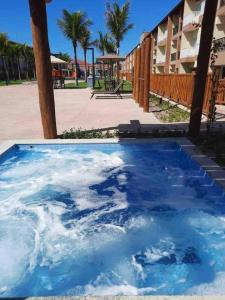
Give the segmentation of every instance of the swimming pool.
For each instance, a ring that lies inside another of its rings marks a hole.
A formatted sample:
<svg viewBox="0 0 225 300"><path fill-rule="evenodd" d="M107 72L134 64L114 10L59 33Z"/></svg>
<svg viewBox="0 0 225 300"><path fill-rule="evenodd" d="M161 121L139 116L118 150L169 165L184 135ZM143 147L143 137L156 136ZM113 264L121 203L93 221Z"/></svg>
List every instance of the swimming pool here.
<svg viewBox="0 0 225 300"><path fill-rule="evenodd" d="M136 142L73 144L28 144L14 145L0 157L0 297L50 296L58 295L170 295L225 294L225 198L224 189L212 179L198 163L176 142L171 141Z"/></svg>

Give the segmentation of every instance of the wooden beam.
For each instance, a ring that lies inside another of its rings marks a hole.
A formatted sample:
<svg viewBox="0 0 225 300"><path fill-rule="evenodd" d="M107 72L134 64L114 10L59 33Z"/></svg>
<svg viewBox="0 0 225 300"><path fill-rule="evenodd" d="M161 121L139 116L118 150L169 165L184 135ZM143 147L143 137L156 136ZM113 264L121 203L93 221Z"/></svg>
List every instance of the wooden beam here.
<svg viewBox="0 0 225 300"><path fill-rule="evenodd" d="M145 57L144 59L145 55L145 42L142 42L141 46L141 50L140 69L139 86L139 97L138 102L140 107L143 107L143 96L144 80L144 69Z"/></svg>
<svg viewBox="0 0 225 300"><path fill-rule="evenodd" d="M136 97L137 83L136 85L137 79L136 80L137 76L137 48L134 52L134 69L133 84L133 98L136 99Z"/></svg>
<svg viewBox="0 0 225 300"><path fill-rule="evenodd" d="M44 137L48 139L52 139L57 137L56 121L55 114L55 108L53 88L52 79L52 71L50 59L50 53L48 37L47 24L47 20L46 7L45 0L29 0L31 20L31 24L33 41L33 45L38 85L39 97L39 102L42 122Z"/></svg>
<svg viewBox="0 0 225 300"><path fill-rule="evenodd" d="M136 83L136 96L135 100L138 104L139 99L140 89L139 83L140 79L139 81L140 73L140 58L141 60L140 53L141 53L140 50L141 52L140 46L137 50L137 68Z"/></svg>
<svg viewBox="0 0 225 300"><path fill-rule="evenodd" d="M202 24L202 29L201 36L199 53L197 61L197 67L195 83L192 104L190 121L189 128L189 134L194 137L198 136L200 132L202 114L207 75L209 66L210 57L214 28L215 21L217 8L218 4L218 0L206 0L205 7Z"/></svg>
<svg viewBox="0 0 225 300"><path fill-rule="evenodd" d="M143 96L143 104L144 112L149 112L149 101L150 83L151 64L151 37L150 35L147 39L146 37L145 53L144 72L144 86L143 91L144 89Z"/></svg>

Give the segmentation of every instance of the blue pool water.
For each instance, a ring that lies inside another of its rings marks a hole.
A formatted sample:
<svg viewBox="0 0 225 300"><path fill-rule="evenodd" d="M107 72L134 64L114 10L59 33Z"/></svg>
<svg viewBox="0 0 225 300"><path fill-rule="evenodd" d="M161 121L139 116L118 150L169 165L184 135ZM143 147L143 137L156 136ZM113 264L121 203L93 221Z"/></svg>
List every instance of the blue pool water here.
<svg viewBox="0 0 225 300"><path fill-rule="evenodd" d="M212 178L175 143L167 142L144 144L102 144L54 145L17 145L0 159L0 297L64 295L134 295L225 294L225 197L223 189L213 182Z"/></svg>

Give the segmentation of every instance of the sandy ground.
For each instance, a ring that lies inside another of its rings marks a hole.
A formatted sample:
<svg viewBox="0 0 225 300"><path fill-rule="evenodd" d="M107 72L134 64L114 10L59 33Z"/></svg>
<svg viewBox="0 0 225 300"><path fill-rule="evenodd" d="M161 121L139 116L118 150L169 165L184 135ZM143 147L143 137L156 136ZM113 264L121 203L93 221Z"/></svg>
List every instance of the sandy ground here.
<svg viewBox="0 0 225 300"><path fill-rule="evenodd" d="M58 133L71 128L80 128L84 129L117 127L121 124L130 124L130 121L134 120L138 121L142 124L157 124L159 122L152 113L144 113L142 109L131 99L89 99L91 91L88 89L62 89L54 91L55 97L56 114ZM34 84L13 85L0 88L0 140L12 139L43 138L38 99L38 93L37 84L33 83Z"/></svg>

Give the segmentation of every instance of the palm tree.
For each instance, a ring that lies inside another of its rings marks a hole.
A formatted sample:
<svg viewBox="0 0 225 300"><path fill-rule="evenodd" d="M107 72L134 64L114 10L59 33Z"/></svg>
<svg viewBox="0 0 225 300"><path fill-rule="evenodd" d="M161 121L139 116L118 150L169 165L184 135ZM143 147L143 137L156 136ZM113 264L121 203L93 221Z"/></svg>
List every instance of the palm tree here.
<svg viewBox="0 0 225 300"><path fill-rule="evenodd" d="M87 82L87 48L93 45L95 45L95 41L91 41L91 34L89 30L87 29L85 29L80 39L80 44L84 52L85 69L85 82Z"/></svg>
<svg viewBox="0 0 225 300"><path fill-rule="evenodd" d="M17 44L13 44L9 47L11 47L12 54L16 61L17 68L18 78L20 81L21 79L21 72L20 61L20 57L22 52L22 48L21 45Z"/></svg>
<svg viewBox="0 0 225 300"><path fill-rule="evenodd" d="M24 43L21 47L21 53L24 58L26 66L26 80L29 80L29 61L30 47L25 44Z"/></svg>
<svg viewBox="0 0 225 300"><path fill-rule="evenodd" d="M11 71L12 76L13 80L16 80L15 69L15 59L14 44L13 44L9 42L8 45L6 53L8 60L8 64Z"/></svg>
<svg viewBox="0 0 225 300"><path fill-rule="evenodd" d="M55 55L57 57L67 62L70 62L71 60L70 55L68 53L64 53L60 52L59 53Z"/></svg>
<svg viewBox="0 0 225 300"><path fill-rule="evenodd" d="M101 53L103 57L106 53L116 53L116 47L114 42L108 33L104 34L100 31L98 32L99 36L98 39L95 40L95 45ZM105 78L105 64L103 61L102 70L103 75Z"/></svg>
<svg viewBox="0 0 225 300"><path fill-rule="evenodd" d="M121 8L117 2L112 3L114 4L107 3L106 10L106 23L109 30L115 41L117 50L117 54L119 55L120 51L120 46L121 42L124 38L125 34L131 29L133 28L133 24L129 23L128 24L129 14L129 10L130 6L129 2L126 2Z"/></svg>
<svg viewBox="0 0 225 300"><path fill-rule="evenodd" d="M99 34L99 38L95 40L94 45L95 43L95 47L96 46L103 56L107 53L116 53L116 47L114 42L108 33L104 34L100 31L97 33Z"/></svg>
<svg viewBox="0 0 225 300"><path fill-rule="evenodd" d="M63 15L62 19L58 20L58 24L66 38L67 38L72 41L73 46L74 50L75 65L76 75L76 85L78 85L78 73L77 52L77 46L79 41L80 41L85 30L87 30L92 23L87 17L87 16L85 12L78 11L73 13L71 13L64 9L63 11Z"/></svg>
<svg viewBox="0 0 225 300"><path fill-rule="evenodd" d="M9 75L8 66L6 62L5 56L7 55L8 47L9 47L9 43L7 34L3 33L0 33L0 56L2 56L4 72L5 73L5 77L6 85L8 85L9 79Z"/></svg>

